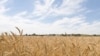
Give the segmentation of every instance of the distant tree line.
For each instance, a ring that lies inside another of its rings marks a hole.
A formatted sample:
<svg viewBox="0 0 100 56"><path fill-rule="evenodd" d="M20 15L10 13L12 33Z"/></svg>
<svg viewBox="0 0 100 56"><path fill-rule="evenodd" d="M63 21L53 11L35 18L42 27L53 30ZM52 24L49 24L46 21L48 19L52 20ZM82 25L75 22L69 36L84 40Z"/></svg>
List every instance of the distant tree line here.
<svg viewBox="0 0 100 56"><path fill-rule="evenodd" d="M31 34L25 34L25 36L100 36L100 35L95 34L91 35L85 34L66 34L68 33L62 34L38 34L35 33Z"/></svg>

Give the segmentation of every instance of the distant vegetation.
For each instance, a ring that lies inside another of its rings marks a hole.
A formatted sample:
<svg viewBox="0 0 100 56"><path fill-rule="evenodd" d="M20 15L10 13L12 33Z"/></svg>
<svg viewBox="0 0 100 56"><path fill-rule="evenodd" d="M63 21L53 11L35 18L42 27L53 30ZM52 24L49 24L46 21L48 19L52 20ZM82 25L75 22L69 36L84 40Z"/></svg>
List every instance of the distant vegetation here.
<svg viewBox="0 0 100 56"><path fill-rule="evenodd" d="M32 33L34 34L23 34L26 36L100 36L100 35L96 34L91 35L87 34L38 34Z"/></svg>

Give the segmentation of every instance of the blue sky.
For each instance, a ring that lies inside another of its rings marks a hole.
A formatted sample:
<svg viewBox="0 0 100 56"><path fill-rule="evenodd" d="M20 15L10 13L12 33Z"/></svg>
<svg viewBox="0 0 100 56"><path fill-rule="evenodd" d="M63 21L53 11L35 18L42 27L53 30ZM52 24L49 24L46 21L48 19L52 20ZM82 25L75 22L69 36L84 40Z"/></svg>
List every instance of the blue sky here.
<svg viewBox="0 0 100 56"><path fill-rule="evenodd" d="M0 28L1 26L0 31L0 33L3 32L7 31L8 33L11 29L13 31L15 26L19 26L17 27L24 29L24 32L27 33L35 33L42 34L55 33L59 34L57 33L74 33L91 34L100 34L100 9L99 4L100 6L100 0L0 0Z"/></svg>

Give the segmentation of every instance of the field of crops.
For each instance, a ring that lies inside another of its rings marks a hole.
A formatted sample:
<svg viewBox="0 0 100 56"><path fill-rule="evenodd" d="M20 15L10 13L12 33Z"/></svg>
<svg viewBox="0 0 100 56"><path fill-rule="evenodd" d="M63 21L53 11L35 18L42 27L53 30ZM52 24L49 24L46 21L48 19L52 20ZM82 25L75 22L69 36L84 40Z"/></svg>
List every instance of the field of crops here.
<svg viewBox="0 0 100 56"><path fill-rule="evenodd" d="M4 35L6 36L1 36L0 39L0 56L100 56L100 39L98 35L98 37L96 36L76 36L78 37L74 36L14 36L6 35L8 36Z"/></svg>
<svg viewBox="0 0 100 56"><path fill-rule="evenodd" d="M0 56L100 56L100 36L23 36L21 31L19 30L20 35L16 35L16 34L12 32L11 31L12 35L10 35L6 33L5 33L0 36Z"/></svg>

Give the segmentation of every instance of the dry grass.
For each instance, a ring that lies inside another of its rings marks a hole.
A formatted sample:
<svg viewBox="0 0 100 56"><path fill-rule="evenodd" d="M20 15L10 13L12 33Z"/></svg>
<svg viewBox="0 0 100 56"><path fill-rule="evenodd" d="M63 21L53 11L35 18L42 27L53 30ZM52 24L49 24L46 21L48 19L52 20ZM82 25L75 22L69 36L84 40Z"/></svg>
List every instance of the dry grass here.
<svg viewBox="0 0 100 56"><path fill-rule="evenodd" d="M0 37L0 56L100 56L100 38L99 38L100 36L76 36L78 37L72 36L22 36L22 32L24 31L22 31L17 28L18 32L19 30L20 36L16 35L16 34L12 32L11 31L12 35L10 35L7 33L3 33Z"/></svg>

